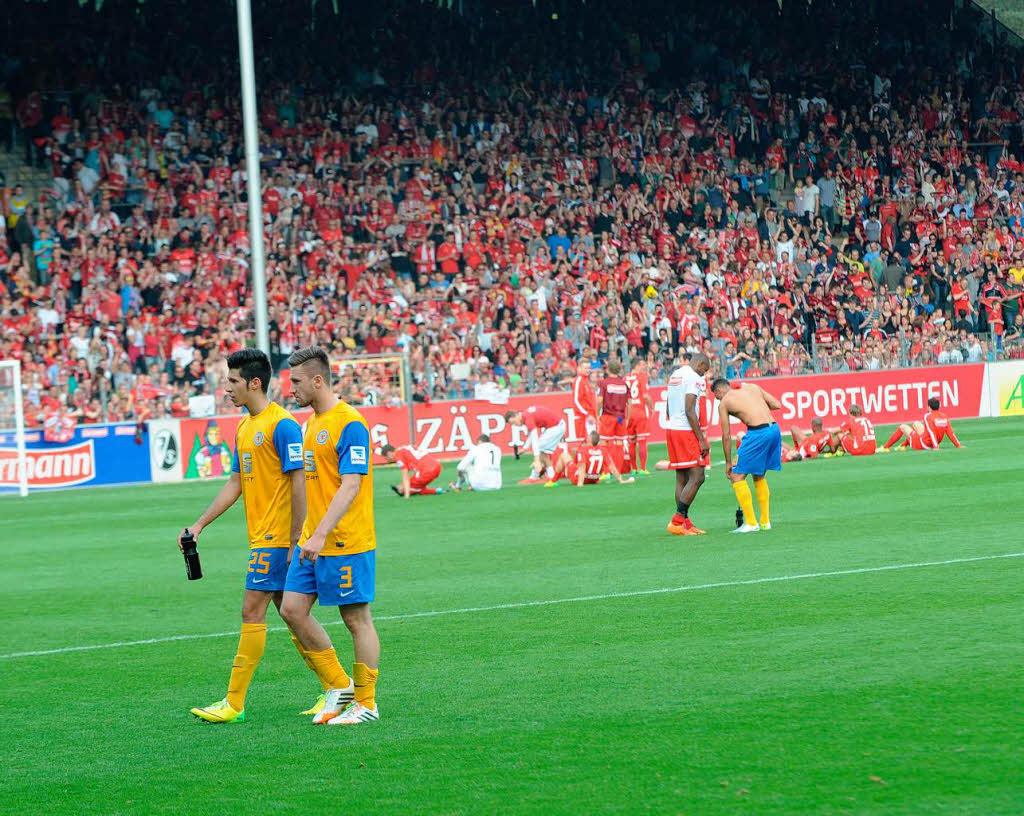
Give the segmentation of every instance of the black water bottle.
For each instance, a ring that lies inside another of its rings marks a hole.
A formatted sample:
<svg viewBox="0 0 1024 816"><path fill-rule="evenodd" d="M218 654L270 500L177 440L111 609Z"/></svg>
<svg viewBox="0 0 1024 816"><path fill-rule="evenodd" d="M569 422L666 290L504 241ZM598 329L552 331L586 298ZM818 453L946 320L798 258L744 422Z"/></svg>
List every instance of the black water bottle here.
<svg viewBox="0 0 1024 816"><path fill-rule="evenodd" d="M182 550L186 567L186 572L188 580L197 580L202 578L202 572L199 554L198 553L195 536L186 528L180 540Z"/></svg>

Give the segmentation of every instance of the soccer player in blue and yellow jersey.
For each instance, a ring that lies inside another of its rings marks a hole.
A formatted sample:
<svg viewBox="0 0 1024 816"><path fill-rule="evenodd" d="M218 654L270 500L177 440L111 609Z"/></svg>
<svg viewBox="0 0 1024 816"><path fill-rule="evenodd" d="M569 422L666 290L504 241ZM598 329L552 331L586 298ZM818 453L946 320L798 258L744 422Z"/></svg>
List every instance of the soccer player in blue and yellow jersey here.
<svg viewBox="0 0 1024 816"><path fill-rule="evenodd" d="M261 350L243 349L228 356L227 392L235 405L246 408L249 414L238 426L231 476L210 505L189 529L198 539L202 530L243 497L250 549L242 612L242 629L225 699L211 705L190 710L194 716L211 723L243 722L245 697L255 671L264 653L266 638L266 612L271 601L280 608L292 545L298 542L306 510L301 430L293 416L279 405L269 400L267 390L272 373L269 359ZM309 664L299 641L292 636L297 647Z"/></svg>
<svg viewBox="0 0 1024 816"><path fill-rule="evenodd" d="M314 414L307 422L303 443L307 512L300 545L295 549L287 577L280 614L298 637L326 691L326 703L312 722L333 725L350 725L379 720L375 694L380 648L369 605L374 599L376 537L374 525L370 436L367 422L354 408L337 398L331 390L331 370L325 350L315 346L297 350L289 359L293 392L299 406L312 406ZM317 597L322 606L337 606L354 642L353 678L342 668L327 632L309 613Z"/></svg>

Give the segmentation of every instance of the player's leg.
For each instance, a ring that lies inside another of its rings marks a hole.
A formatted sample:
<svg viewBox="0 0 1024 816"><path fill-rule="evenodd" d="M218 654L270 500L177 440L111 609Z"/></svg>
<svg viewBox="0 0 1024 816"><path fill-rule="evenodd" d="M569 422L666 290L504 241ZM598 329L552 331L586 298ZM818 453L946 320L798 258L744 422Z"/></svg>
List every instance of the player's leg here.
<svg viewBox="0 0 1024 816"><path fill-rule="evenodd" d="M313 723L322 723L334 716L351 700L354 693L352 680L341 666L328 634L324 628L311 614L311 609L319 594L324 588L317 578L316 564L300 558L300 549L295 547L280 608L281 616L307 652L314 671L326 688L324 708L314 717Z"/></svg>
<svg viewBox="0 0 1024 816"><path fill-rule="evenodd" d="M909 433L909 426L901 423L896 429L887 441L883 447L884 450L888 451L908 433Z"/></svg>
<svg viewBox="0 0 1024 816"><path fill-rule="evenodd" d="M303 716L314 716L322 709L325 701L325 694L329 686L318 674L314 663L309 653L297 636L289 627L289 634L294 647L304 662L321 684L321 692L311 707L300 712ZM283 596L283 591L274 593L273 602L280 615Z"/></svg>
<svg viewBox="0 0 1024 816"><path fill-rule="evenodd" d="M795 426L791 428L790 433L795 447L799 448L807 437L807 433Z"/></svg>
<svg viewBox="0 0 1024 816"><path fill-rule="evenodd" d="M756 495L759 512L759 522L762 530L771 530L770 511L770 492L767 480L765 475L757 476L753 477L755 495Z"/></svg>
<svg viewBox="0 0 1024 816"><path fill-rule="evenodd" d="M322 602L339 605L340 614L353 639L354 658L353 669L353 703L327 722L331 725L351 725L380 719L374 694L379 671L380 643L369 608L375 596L375 550L365 552L346 556L331 556L318 565L318 580L321 586L333 588L331 596L321 595Z"/></svg>
<svg viewBox="0 0 1024 816"><path fill-rule="evenodd" d="M689 510L706 478L703 466L698 463L698 465L677 472L677 488L676 492L677 506L677 513L681 514L685 520L684 525L692 529L698 534L705 532L694 526L689 518ZM684 480L680 484L679 474L683 475Z"/></svg>
<svg viewBox="0 0 1024 816"><path fill-rule="evenodd" d="M639 472L646 475L650 472L647 470L648 452L648 443L649 433L645 432L637 435L637 440Z"/></svg>
<svg viewBox="0 0 1024 816"><path fill-rule="evenodd" d="M266 638L266 611L275 593L246 589L243 597L242 620L241 632L229 679L227 694L221 701L207 706L190 709L193 715L204 721L212 723L243 722L245 717L245 698L253 676L265 650Z"/></svg>
<svg viewBox="0 0 1024 816"><path fill-rule="evenodd" d="M743 513L743 525L736 528L733 532L744 533L759 531L759 527L755 513L752 494L745 478L747 474L764 474L770 439L762 430L748 432L744 437L743 443L738 452L737 461L729 477L740 508ZM778 455L781 460L781 436L778 436Z"/></svg>

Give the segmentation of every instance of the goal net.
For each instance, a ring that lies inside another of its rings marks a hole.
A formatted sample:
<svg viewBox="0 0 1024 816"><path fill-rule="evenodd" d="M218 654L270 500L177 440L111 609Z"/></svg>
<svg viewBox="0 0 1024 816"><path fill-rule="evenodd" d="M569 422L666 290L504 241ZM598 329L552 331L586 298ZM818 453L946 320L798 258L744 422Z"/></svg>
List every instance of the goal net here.
<svg viewBox="0 0 1024 816"><path fill-rule="evenodd" d="M26 497L28 493L28 467L26 447L23 396L22 390L20 360L0 360L0 494L16 493Z"/></svg>

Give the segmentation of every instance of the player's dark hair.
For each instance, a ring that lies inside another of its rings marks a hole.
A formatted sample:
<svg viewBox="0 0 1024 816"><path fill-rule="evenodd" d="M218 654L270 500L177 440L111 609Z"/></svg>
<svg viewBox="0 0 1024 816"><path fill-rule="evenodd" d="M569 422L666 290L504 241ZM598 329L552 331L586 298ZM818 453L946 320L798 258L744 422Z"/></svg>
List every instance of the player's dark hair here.
<svg viewBox="0 0 1024 816"><path fill-rule="evenodd" d="M730 388L730 384L728 380L724 378L718 378L713 381L712 386L712 391L716 391L719 387Z"/></svg>
<svg viewBox="0 0 1024 816"><path fill-rule="evenodd" d="M520 412L515 410L510 410L505 412L504 417L506 423L510 422L513 417Z"/></svg>
<svg viewBox="0 0 1024 816"><path fill-rule="evenodd" d="M394 451L395 447L390 444L384 444L380 449L380 455L385 456Z"/></svg>
<svg viewBox="0 0 1024 816"><path fill-rule="evenodd" d="M600 443L600 436L597 431L591 431L588 437L590 444L595 446Z"/></svg>
<svg viewBox="0 0 1024 816"><path fill-rule="evenodd" d="M933 397L928 400L928 407L933 410L939 410L941 403L938 398Z"/></svg>
<svg viewBox="0 0 1024 816"><path fill-rule="evenodd" d="M313 345L299 349L289 356L288 361L290 367L294 368L309 362L313 362L316 365L317 373L321 375L327 384L331 384L331 371L329 359L326 352L322 347Z"/></svg>
<svg viewBox="0 0 1024 816"><path fill-rule="evenodd" d="M863 409L858 403L853 403L850 407L849 412L851 416L859 416L864 413Z"/></svg>
<svg viewBox="0 0 1024 816"><path fill-rule="evenodd" d="M238 371L240 376L248 385L254 379L259 378L262 392L267 393L272 373L272 368L268 356L261 350L253 348L247 348L236 351L229 355L227 361L228 369Z"/></svg>
<svg viewBox="0 0 1024 816"><path fill-rule="evenodd" d="M490 436L487 434L480 434L476 440L478 444L489 443L490 441Z"/></svg>
<svg viewBox="0 0 1024 816"><path fill-rule="evenodd" d="M616 376L619 374L621 369L618 361L614 359L609 359L607 362L607 366L608 370L611 375Z"/></svg>

